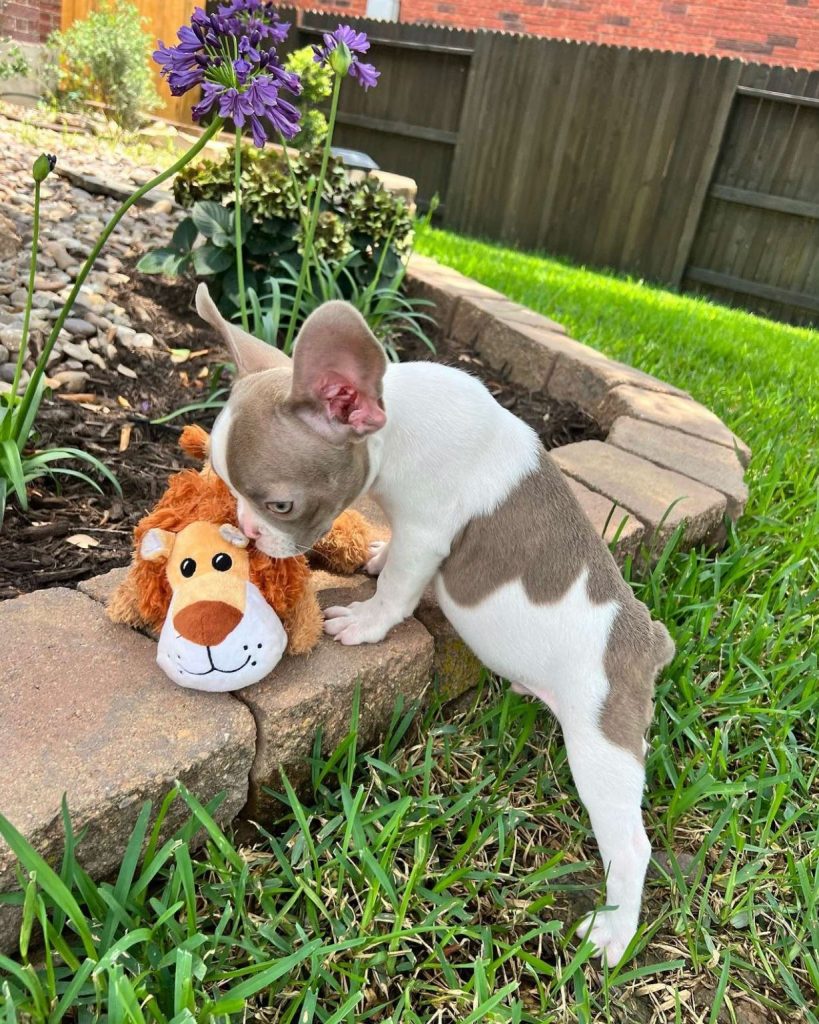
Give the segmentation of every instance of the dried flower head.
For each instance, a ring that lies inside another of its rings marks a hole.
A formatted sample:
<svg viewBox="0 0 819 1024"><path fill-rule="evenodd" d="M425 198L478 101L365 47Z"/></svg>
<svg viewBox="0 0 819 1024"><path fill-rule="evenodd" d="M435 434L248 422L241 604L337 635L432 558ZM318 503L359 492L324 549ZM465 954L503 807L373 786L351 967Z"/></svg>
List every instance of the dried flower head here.
<svg viewBox="0 0 819 1024"><path fill-rule="evenodd" d="M229 117L239 129L248 123L255 145L262 147L270 132L263 119L268 121L286 138L292 138L299 131L299 110L281 96L282 89L296 96L302 91L299 76L284 69L274 47L286 38L290 25L280 21L272 3L259 0L235 0L220 5L212 15L200 8L194 8L190 24L179 28L177 45L167 46L161 42L153 55L169 85L172 95L180 95L200 84L203 96L192 109L193 118L199 121L216 108L220 117Z"/></svg>
<svg viewBox="0 0 819 1024"><path fill-rule="evenodd" d="M339 25L333 33L323 33L323 46L314 46L314 61L331 68L336 74L343 75L349 73L365 90L376 85L380 72L371 64L360 61L358 54L366 53L371 46L366 33L356 32L350 25Z"/></svg>

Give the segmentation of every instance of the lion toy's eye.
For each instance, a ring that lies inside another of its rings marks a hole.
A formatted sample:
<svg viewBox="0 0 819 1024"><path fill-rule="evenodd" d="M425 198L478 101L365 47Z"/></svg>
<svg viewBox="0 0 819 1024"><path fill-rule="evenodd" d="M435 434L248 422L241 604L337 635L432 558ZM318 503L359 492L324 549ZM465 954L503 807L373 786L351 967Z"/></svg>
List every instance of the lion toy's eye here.
<svg viewBox="0 0 819 1024"><path fill-rule="evenodd" d="M180 571L184 578L189 578L193 576L197 567L195 560L191 558L186 558L181 562Z"/></svg>
<svg viewBox="0 0 819 1024"><path fill-rule="evenodd" d="M212 563L213 568L220 572L227 572L232 567L233 563L231 558L228 554L221 552L213 556Z"/></svg>

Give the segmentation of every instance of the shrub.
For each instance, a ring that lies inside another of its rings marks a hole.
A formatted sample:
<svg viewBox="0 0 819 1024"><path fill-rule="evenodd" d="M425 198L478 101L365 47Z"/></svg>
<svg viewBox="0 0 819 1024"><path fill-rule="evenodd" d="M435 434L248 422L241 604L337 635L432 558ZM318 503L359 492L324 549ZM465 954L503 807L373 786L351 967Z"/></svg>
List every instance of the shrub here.
<svg viewBox="0 0 819 1024"><path fill-rule="evenodd" d="M113 6L105 3L82 20L74 22L66 31L52 33L48 41L49 56L45 79L54 101L60 108L71 109L90 101L98 102L107 107L113 120L127 130L137 127L145 114L161 106L147 60L154 43L153 37L143 29L141 15L137 7L121 0Z"/></svg>
<svg viewBox="0 0 819 1024"><path fill-rule="evenodd" d="M378 277L393 280L412 240L412 218L406 202L386 190L376 178L352 181L340 161L332 159L325 181L322 208L313 245L316 257L333 266L343 262L348 293L366 287ZM299 196L314 191L321 161L317 152L303 152L290 158L292 177L280 151L268 149L262 151L242 146L242 233L245 287L260 295L270 293L272 279L290 280L301 268L304 231L300 221ZM223 313L230 317L239 306L238 281L235 266L235 225L233 209L233 178L234 156L232 149L219 161L206 160L183 169L174 182L175 199L192 212L178 228L169 246L146 254L138 265L142 272L173 275L192 269L198 275L208 277L211 290Z"/></svg>
<svg viewBox="0 0 819 1024"><path fill-rule="evenodd" d="M327 134L328 123L324 114L317 105L330 97L332 90L332 73L327 67L314 61L314 51L310 45L291 53L285 62L286 69L298 75L302 85L301 95L295 102L301 112L301 127L298 133L291 141L291 145L300 149L310 150L318 148L323 144Z"/></svg>
<svg viewBox="0 0 819 1024"><path fill-rule="evenodd" d="M19 45L8 39L0 39L0 80L28 75L30 67Z"/></svg>

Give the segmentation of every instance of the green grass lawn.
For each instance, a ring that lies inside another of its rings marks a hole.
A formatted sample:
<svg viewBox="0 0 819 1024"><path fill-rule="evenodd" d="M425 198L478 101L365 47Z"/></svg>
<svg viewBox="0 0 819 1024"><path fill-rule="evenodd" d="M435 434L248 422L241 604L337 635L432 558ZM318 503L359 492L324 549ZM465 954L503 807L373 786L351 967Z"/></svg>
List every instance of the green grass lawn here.
<svg viewBox="0 0 819 1024"><path fill-rule="evenodd" d="M36 880L27 889L21 954L0 962L0 1021L36 1019L184 1022L229 1016L268 1022L564 1022L816 1022L819 999L817 693L819 578L819 335L544 259L430 231L422 251L563 322L575 337L683 387L715 411L753 447L748 510L719 556L670 551L650 576L633 579L634 588L675 635L678 654L659 684L646 796L649 831L658 861L648 880L643 921L632 961L603 971L572 935L572 925L601 893L594 846L571 785L564 753L547 712L487 679L471 707L456 714L433 709L420 720L399 712L385 744L374 752L357 751L355 728L330 761L314 758L312 796L302 804L292 792L281 793L281 815L248 845L221 834L186 793L193 815L187 832L136 857L148 811L115 885L94 886L68 854L60 878L20 849ZM183 840L199 820L211 824L208 850L192 859ZM37 930L47 920L47 948L27 958L29 929Z"/></svg>

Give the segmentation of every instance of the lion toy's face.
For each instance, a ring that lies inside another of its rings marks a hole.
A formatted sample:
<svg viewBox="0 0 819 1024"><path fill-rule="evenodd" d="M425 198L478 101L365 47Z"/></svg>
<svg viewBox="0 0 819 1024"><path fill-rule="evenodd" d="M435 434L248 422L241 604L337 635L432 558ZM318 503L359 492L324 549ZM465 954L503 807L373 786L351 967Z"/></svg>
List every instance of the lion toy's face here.
<svg viewBox="0 0 819 1024"><path fill-rule="evenodd" d="M140 555L147 561L164 563L166 575L172 590L172 600L159 638L157 663L177 685L210 692L232 691L253 684L266 676L279 662L287 645L287 636L279 618L249 578L248 539L234 526L198 521L175 533L155 528L145 533L140 545Z"/></svg>

